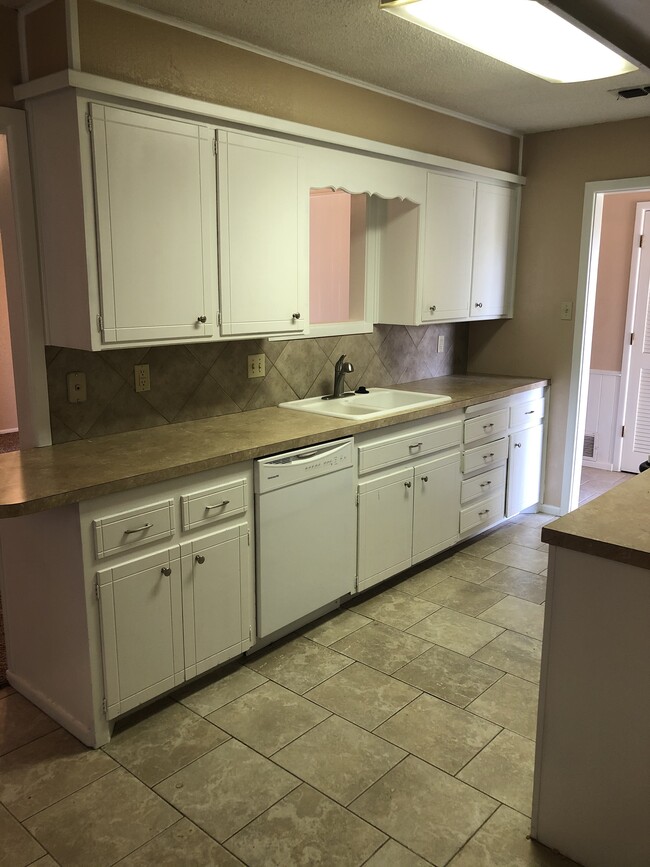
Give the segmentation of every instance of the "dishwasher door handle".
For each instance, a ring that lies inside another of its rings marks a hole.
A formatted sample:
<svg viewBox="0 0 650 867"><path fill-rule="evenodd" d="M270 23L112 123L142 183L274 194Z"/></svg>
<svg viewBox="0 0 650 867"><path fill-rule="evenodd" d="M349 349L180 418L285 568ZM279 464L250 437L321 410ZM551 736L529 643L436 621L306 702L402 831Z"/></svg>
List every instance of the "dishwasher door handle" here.
<svg viewBox="0 0 650 867"><path fill-rule="evenodd" d="M323 450L316 449L308 452L302 452L298 454L287 457L281 458L276 461L271 459L263 462L268 466L285 466L299 464L318 458L330 456L337 452L347 448L348 444L347 441L330 448Z"/></svg>

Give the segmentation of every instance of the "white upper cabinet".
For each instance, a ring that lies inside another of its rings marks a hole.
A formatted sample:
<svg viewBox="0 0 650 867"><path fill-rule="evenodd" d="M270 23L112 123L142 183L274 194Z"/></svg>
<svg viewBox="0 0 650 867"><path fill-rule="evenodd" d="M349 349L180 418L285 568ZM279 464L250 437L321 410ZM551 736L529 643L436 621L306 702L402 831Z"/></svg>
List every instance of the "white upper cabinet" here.
<svg viewBox="0 0 650 867"><path fill-rule="evenodd" d="M216 233L214 131L205 126L94 104L90 107L100 280L103 342L108 344L211 336L215 331L214 302L216 295Z"/></svg>
<svg viewBox="0 0 650 867"><path fill-rule="evenodd" d="M512 305L516 203L516 192L506 187L480 182L477 187L472 268L470 317L496 317L512 315Z"/></svg>
<svg viewBox="0 0 650 867"><path fill-rule="evenodd" d="M308 326L307 225L309 214L309 196L300 194L300 146L260 136L221 131L218 135L218 162L219 240L221 291L221 334L226 335L249 335L304 332Z"/></svg>

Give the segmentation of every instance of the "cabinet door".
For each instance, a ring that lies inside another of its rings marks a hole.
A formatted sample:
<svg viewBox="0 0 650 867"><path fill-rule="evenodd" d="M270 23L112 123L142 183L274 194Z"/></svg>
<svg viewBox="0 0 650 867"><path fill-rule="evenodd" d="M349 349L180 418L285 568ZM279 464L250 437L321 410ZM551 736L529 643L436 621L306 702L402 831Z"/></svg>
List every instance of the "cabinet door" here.
<svg viewBox="0 0 650 867"><path fill-rule="evenodd" d="M222 333L235 335L292 332L302 332L309 318L305 297L308 285L305 266L309 196L303 195L304 201L299 200L299 146L254 136L221 131L218 138L219 192L219 233L222 315Z"/></svg>
<svg viewBox="0 0 650 867"><path fill-rule="evenodd" d="M214 302L216 298L216 227L214 131L203 125L167 119L104 106L92 105L92 144L101 295L102 338L105 343L203 338L214 334Z"/></svg>
<svg viewBox="0 0 650 867"><path fill-rule="evenodd" d="M512 315L512 285L514 224L516 191L507 188L479 182L477 188L475 231L470 310L470 317L491 317Z"/></svg>
<svg viewBox="0 0 650 867"><path fill-rule="evenodd" d="M242 652L243 638L248 639L251 626L247 548L249 543L248 524L244 523L211 534L181 546L182 555L183 609L185 659L185 673L188 678L197 675Z"/></svg>
<svg viewBox="0 0 650 867"><path fill-rule="evenodd" d="M424 274L422 297L422 321L431 321L468 317L472 272L476 183L469 180L430 173L428 177L425 231Z"/></svg>
<svg viewBox="0 0 650 867"><path fill-rule="evenodd" d="M415 467L414 482L413 557L413 563L418 562L452 545L459 537L460 496L461 478L460 467L460 453L456 452L450 455L439 457Z"/></svg>
<svg viewBox="0 0 650 867"><path fill-rule="evenodd" d="M183 629L179 551L176 546L164 552L132 560L122 565L99 571L97 581L100 609L107 716L110 719L141 704L170 689L184 680L182 633Z"/></svg>
<svg viewBox="0 0 650 867"><path fill-rule="evenodd" d="M509 450L507 484L506 517L512 517L524 509L537 504L540 498L544 426L542 424L511 434L509 438Z"/></svg>
<svg viewBox="0 0 650 867"><path fill-rule="evenodd" d="M388 473L359 485L358 589L363 590L403 570L411 564L413 513L413 468L409 467L392 473Z"/></svg>

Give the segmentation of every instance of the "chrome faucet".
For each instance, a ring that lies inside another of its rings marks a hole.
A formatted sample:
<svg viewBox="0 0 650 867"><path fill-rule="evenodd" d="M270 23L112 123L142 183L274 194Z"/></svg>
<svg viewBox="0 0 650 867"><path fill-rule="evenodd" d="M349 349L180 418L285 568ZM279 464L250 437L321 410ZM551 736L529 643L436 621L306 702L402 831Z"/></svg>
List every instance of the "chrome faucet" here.
<svg viewBox="0 0 650 867"><path fill-rule="evenodd" d="M326 399L336 399L344 396L344 381L345 375L353 372L354 368L352 363L344 361L346 356L343 353L337 361L335 365L335 372L333 394L326 396Z"/></svg>

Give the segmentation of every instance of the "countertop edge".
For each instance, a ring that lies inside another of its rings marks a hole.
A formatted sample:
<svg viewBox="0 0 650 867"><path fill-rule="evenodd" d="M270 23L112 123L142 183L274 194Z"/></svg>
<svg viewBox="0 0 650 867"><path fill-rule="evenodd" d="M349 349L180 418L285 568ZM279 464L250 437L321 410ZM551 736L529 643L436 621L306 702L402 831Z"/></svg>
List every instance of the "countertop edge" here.
<svg viewBox="0 0 650 867"><path fill-rule="evenodd" d="M550 545L567 549L577 552L650 570L650 552L640 550L586 536L582 536L553 529L548 526L542 528L541 540Z"/></svg>

